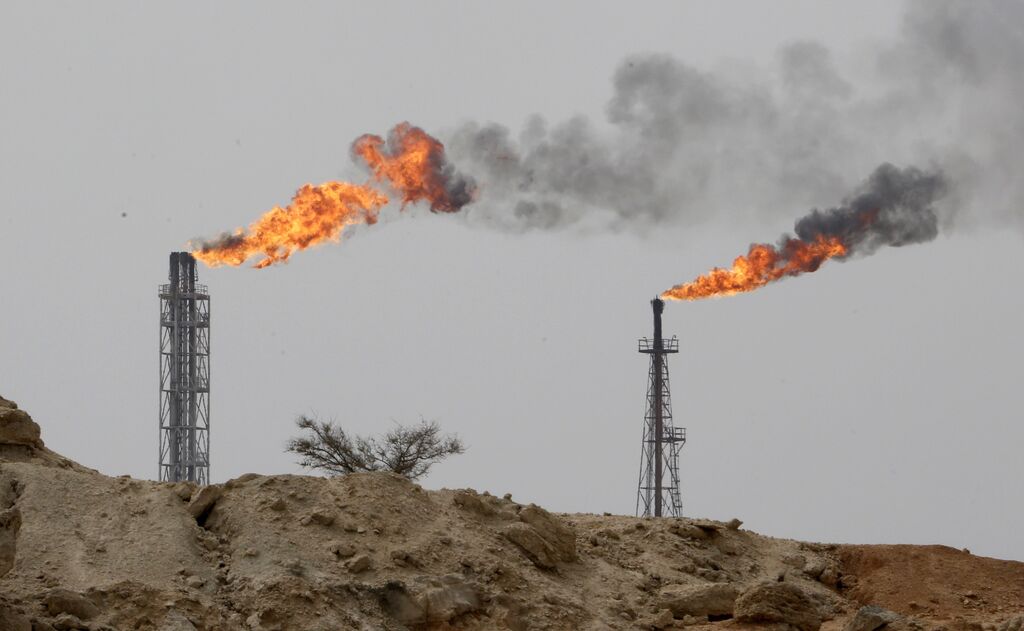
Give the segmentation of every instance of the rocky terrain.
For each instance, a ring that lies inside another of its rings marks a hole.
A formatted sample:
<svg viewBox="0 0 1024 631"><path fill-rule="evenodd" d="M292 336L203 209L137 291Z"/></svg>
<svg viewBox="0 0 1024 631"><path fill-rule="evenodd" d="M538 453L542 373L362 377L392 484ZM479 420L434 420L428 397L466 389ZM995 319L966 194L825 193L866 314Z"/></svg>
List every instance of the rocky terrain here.
<svg viewBox="0 0 1024 631"><path fill-rule="evenodd" d="M429 491L393 474L364 474L335 478L249 474L208 488L108 477L47 450L37 424L13 403L0 397L0 631L93 630L191 630L504 629L516 630L683 629L726 631L767 628L801 631L914 631L919 630L1024 631L1024 563L983 558L942 546L856 546L809 543L765 537L743 529L741 522L554 514L516 498L466 490Z"/></svg>

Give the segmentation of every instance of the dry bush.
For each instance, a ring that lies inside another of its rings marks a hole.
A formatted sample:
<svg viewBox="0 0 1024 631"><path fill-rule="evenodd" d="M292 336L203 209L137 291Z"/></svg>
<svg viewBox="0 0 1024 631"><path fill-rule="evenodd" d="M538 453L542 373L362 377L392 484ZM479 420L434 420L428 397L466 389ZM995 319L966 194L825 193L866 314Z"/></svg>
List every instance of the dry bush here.
<svg viewBox="0 0 1024 631"><path fill-rule="evenodd" d="M366 437L349 434L331 422L320 421L303 415L296 420L297 426L308 434L288 440L287 450L300 456L299 464L304 467L320 469L333 476L366 471L392 471L413 480L424 476L432 465L452 455L464 453L466 447L457 436L442 434L440 426L436 421L421 420L420 424L409 426L397 424L394 429L380 436Z"/></svg>

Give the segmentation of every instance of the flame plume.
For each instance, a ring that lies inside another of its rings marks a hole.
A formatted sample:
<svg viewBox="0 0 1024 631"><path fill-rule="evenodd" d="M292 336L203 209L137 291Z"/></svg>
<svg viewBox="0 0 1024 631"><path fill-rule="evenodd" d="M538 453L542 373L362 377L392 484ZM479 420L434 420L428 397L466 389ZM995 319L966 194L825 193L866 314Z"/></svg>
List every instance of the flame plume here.
<svg viewBox="0 0 1024 631"><path fill-rule="evenodd" d="M367 134L355 140L352 146L353 156L360 158L368 165L377 181L387 181L401 194L404 205L424 200L429 202L433 212L455 212L471 200L475 191L472 182L454 174L445 157L443 145L421 129L402 122L391 130L387 143L380 136Z"/></svg>
<svg viewBox="0 0 1024 631"><path fill-rule="evenodd" d="M212 267L223 265L239 266L253 256L264 255L253 267L260 268L288 260L292 253L326 241L338 241L345 228L355 224L372 224L376 222L378 210L389 201L386 196L371 187L333 181L316 186L306 185L299 189L287 207L276 207L264 214L246 230L239 229L234 233L213 241L200 244L192 253L198 260Z"/></svg>
<svg viewBox="0 0 1024 631"><path fill-rule="evenodd" d="M778 247L767 244L751 244L748 254L737 257L730 269L715 268L691 282L676 286L662 293L661 298L671 300L695 300L708 297L733 295L754 290L781 278L814 271L827 259L847 256L848 248L836 237L821 237L810 243L791 238Z"/></svg>
<svg viewBox="0 0 1024 631"><path fill-rule="evenodd" d="M843 260L854 254L869 255L882 246L898 246L929 241L938 235L938 219L932 204L947 192L946 180L940 172L927 173L913 167L901 169L886 163L878 167L856 193L840 206L826 211L814 210L796 222L796 237L785 235L776 246L765 244L752 244L747 254L737 257L730 269L715 268L691 282L675 286L660 295L665 300L695 300L752 291L774 281L816 270L828 259Z"/></svg>
<svg viewBox="0 0 1024 631"><path fill-rule="evenodd" d="M376 223L380 210L389 202L388 196L370 183L360 184L333 181L315 186L307 184L299 189L288 206L272 208L249 226L218 238L189 244L192 254L199 260L212 267L224 265L239 266L251 258L262 256L253 267L260 268L287 261L293 253L327 241L338 241L348 226ZM388 182L401 196L404 205L426 200L434 212L456 212L473 199L475 186L472 180L459 174L446 160L442 144L422 130L407 123L402 123L393 128L386 143L380 136L364 135L352 144L352 153L366 162L377 182Z"/></svg>

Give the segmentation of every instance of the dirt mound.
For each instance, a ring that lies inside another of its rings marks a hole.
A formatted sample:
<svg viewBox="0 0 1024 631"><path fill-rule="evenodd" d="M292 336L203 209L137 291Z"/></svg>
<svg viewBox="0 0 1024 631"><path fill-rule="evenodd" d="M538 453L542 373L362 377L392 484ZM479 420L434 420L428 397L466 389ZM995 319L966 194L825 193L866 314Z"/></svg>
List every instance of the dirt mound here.
<svg viewBox="0 0 1024 631"><path fill-rule="evenodd" d="M942 548L898 546L908 563L896 563L890 547L834 546L768 538L739 528L740 522L553 514L536 506L467 489L429 491L398 476L380 473L331 478L247 474L221 485L203 487L107 477L47 451L27 414L8 414L0 428L0 629L182 630L401 629L678 629L685 626L748 629L774 625L835 631L856 620L857 631L876 631L876 624L914 628L1007 624L1024 609L1020 588L1024 564L983 559ZM924 576L940 602L934 604L905 584ZM987 605L953 614L951 595ZM867 602L895 610L855 613ZM5 399L0 410L19 409Z"/></svg>
<svg viewBox="0 0 1024 631"><path fill-rule="evenodd" d="M843 572L857 577L845 595L863 604L875 604L906 615L938 620L982 622L1024 612L1024 563L973 556L967 551L944 546L871 545L867 546L844 546L838 551Z"/></svg>

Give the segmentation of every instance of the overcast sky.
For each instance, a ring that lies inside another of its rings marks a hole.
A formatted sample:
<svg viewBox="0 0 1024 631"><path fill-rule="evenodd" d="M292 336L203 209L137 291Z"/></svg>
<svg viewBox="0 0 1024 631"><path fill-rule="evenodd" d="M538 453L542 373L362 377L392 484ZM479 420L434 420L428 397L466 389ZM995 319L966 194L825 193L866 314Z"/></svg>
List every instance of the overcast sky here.
<svg viewBox="0 0 1024 631"><path fill-rule="evenodd" d="M634 512L647 367L634 338L650 334L649 298L739 254L753 241L772 241L810 207L836 204L877 163L921 158L946 165L980 164L971 194L952 195L942 213L970 206L979 218L960 221L932 243L889 249L737 297L666 307L665 331L679 336L681 352L669 360L676 422L689 430L681 464L686 515L744 520L746 527L773 536L834 542L941 543L986 555L1024 560L1024 445L1020 268L1024 255L1016 172L998 140L1020 147L1020 118L992 137L972 126L1021 108L1002 83L966 82L928 96L933 107L919 117L908 99L846 115L857 151L773 152L770 138L743 131L716 145L715 156L757 155L765 184L754 187L755 167L715 170L713 193L665 197L665 221L633 216L621 199L589 201L617 219L543 229L492 226L517 200L488 195L487 177L460 166L483 183L479 205L457 216L388 208L382 223L268 269L200 269L212 295L212 478L300 471L283 448L298 413L315 413L362 433L384 431L393 423L435 418L469 444L469 452L436 467L424 485L484 489L562 512ZM41 425L47 446L103 473L157 476L158 284L166 281L167 254L195 238L245 225L308 182L364 177L348 158L351 140L407 120L446 140L469 123L504 125L515 139L537 113L552 124L583 115L612 147L621 133L606 116L622 60L652 55L742 84L776 76L781 50L795 42L819 42L843 78L835 98L853 99L886 91L879 54L909 38L900 2L750 2L302 3L3 3L0 17L0 394L21 403ZM784 106L765 119L797 132L814 121ZM770 184L812 167L825 169L827 177ZM969 40L957 40L962 57L987 67ZM932 151L939 138L964 148L964 156ZM895 124L894 112L945 126ZM1020 10L1012 10L1006 28L1021 38ZM657 177L672 183L679 163L667 163ZM986 93L984 110L971 106L975 89ZM703 151L723 132L701 134ZM1000 60L1018 50L999 45Z"/></svg>

